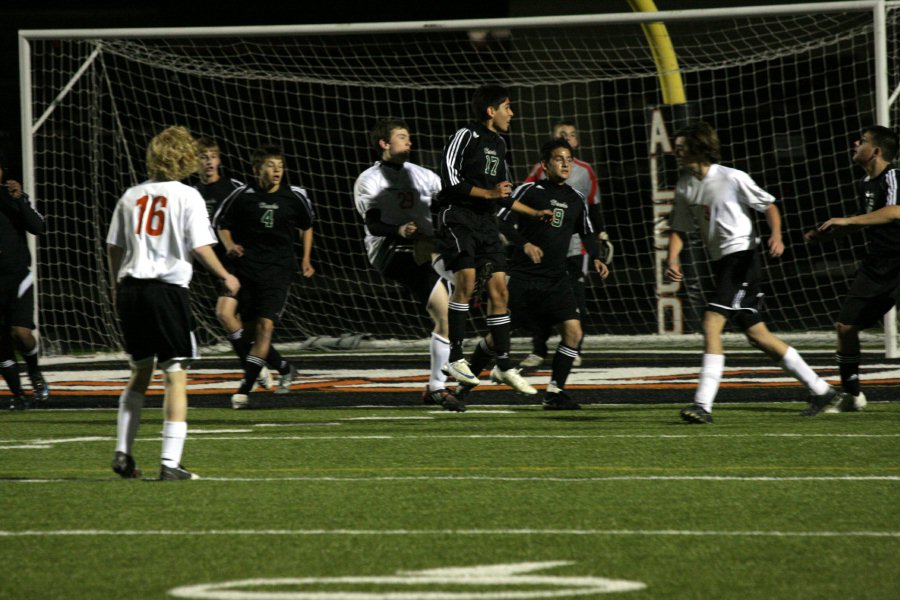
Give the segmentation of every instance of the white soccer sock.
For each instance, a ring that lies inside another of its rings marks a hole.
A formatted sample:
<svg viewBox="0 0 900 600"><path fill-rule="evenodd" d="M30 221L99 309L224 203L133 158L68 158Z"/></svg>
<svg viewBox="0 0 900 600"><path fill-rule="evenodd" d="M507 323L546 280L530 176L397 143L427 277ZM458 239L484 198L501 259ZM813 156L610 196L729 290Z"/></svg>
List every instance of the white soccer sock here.
<svg viewBox="0 0 900 600"><path fill-rule="evenodd" d="M161 461L163 465L170 467L179 467L187 432L187 422L178 422L164 421L163 430L162 457Z"/></svg>
<svg viewBox="0 0 900 600"><path fill-rule="evenodd" d="M718 390L724 367L725 359L725 355L713 354L704 354L699 379L698 387L695 394L694 403L710 413Z"/></svg>
<svg viewBox="0 0 900 600"><path fill-rule="evenodd" d="M431 370L430 378L428 386L430 391L435 391L446 388L446 381L447 377L441 370L442 366L448 363L450 352L450 341L436 333L432 332L430 348Z"/></svg>
<svg viewBox="0 0 900 600"><path fill-rule="evenodd" d="M126 389L120 394L117 421L117 440L116 451L131 455L133 444L139 428L142 410L146 395Z"/></svg>
<svg viewBox="0 0 900 600"><path fill-rule="evenodd" d="M830 385L815 373L793 347L788 347L780 363L781 368L799 381L814 395L820 396L826 393L829 389Z"/></svg>

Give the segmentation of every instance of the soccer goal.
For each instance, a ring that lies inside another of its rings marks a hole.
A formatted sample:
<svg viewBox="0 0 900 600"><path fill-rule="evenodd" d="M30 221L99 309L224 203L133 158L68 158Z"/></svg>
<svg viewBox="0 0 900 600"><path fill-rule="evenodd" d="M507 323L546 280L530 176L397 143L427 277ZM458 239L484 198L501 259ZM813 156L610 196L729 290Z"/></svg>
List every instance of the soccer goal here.
<svg viewBox="0 0 900 600"><path fill-rule="evenodd" d="M555 120L574 120L582 140L576 154L597 170L606 227L617 249L608 281L590 280L586 333L649 336L695 332L701 302L689 288L671 288L661 277L660 254L665 250L664 224L676 172L669 138L682 123L703 118L716 126L723 141L723 163L745 170L781 200L787 253L779 260L767 260L766 319L776 331L828 331L863 248L861 236L817 248L804 245L801 233L827 218L856 211L854 184L862 175L850 166L850 144L864 124L899 122L900 8L895 2L861 1L781 6L478 21L230 28L21 31L20 36L25 184L47 221L47 231L35 244L40 328L46 347L64 352L116 349L121 339L110 300L104 239L112 209L123 189L143 179L146 142L163 127L177 123L221 141L227 176L248 180L251 150L270 141L284 146L289 183L305 187L318 213L313 258L318 273L311 280L297 276L278 336L285 341L363 332L379 338L422 339L430 329L427 317L405 291L381 278L368 264L362 242L363 228L351 195L354 178L377 159L366 134L378 117L399 116L411 124L414 162L435 169L447 137L467 119L467 99L475 86L495 80L510 87L515 115L510 135L511 169L518 182L526 176ZM684 97L676 102L664 95L659 81L672 72L648 37L653 22L665 24ZM221 339L212 311L211 291L201 285L193 299L204 342Z"/></svg>

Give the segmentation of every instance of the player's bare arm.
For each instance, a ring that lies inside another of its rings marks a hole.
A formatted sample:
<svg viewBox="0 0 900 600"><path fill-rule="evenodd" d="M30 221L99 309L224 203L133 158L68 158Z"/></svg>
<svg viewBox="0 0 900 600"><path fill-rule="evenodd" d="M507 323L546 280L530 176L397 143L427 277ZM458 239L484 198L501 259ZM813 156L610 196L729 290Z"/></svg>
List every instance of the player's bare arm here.
<svg viewBox="0 0 900 600"><path fill-rule="evenodd" d="M313 239L314 235L312 226L311 227L303 231L302 240L303 238L303 255L301 263L302 275L307 278L311 278L315 273L315 269L312 264L311 259L311 255L313 244Z"/></svg>
<svg viewBox="0 0 900 600"><path fill-rule="evenodd" d="M680 233L676 231L672 231L669 238L669 245L665 275L668 279L674 282L679 282L683 280L683 275L680 263L680 254L683 248L684 242Z"/></svg>
<svg viewBox="0 0 900 600"><path fill-rule="evenodd" d="M518 200L515 200L510 208L513 211L539 221L549 222L553 216L553 211L547 209L543 210L537 210L525 204Z"/></svg>
<svg viewBox="0 0 900 600"><path fill-rule="evenodd" d="M543 250L538 246L530 242L526 242L523 247L524 253L531 259L533 263L538 264L540 263L543 257Z"/></svg>
<svg viewBox="0 0 900 600"><path fill-rule="evenodd" d="M769 255L772 257L780 257L784 252L784 246L782 238L781 224L782 222L780 211L774 204L770 204L766 211L766 218L771 232L768 242Z"/></svg>
<svg viewBox="0 0 900 600"><path fill-rule="evenodd" d="M231 297L236 295L240 288L240 284L237 278L226 270L221 263L210 245L205 245L193 249L193 253L204 266L208 270L217 277L222 280Z"/></svg>
<svg viewBox="0 0 900 600"><path fill-rule="evenodd" d="M242 245L234 243L230 229L218 229L219 237L226 251L227 256L232 257L244 257L244 249Z"/></svg>
<svg viewBox="0 0 900 600"><path fill-rule="evenodd" d="M508 181L503 181L496 184L494 188L490 189L473 186L468 194L471 196L488 200L494 200L508 198L512 193L513 189L512 184Z"/></svg>
<svg viewBox="0 0 900 600"><path fill-rule="evenodd" d="M593 263L595 271L600 275L601 279L607 279L609 275L609 269L607 265L599 259L594 259Z"/></svg>

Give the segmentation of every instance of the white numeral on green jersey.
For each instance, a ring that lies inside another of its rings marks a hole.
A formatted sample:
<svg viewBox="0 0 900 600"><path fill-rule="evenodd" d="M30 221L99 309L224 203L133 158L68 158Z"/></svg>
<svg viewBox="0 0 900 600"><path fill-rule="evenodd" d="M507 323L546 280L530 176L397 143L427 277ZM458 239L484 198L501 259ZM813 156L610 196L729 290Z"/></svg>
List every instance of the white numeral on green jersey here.
<svg viewBox="0 0 900 600"><path fill-rule="evenodd" d="M563 223L565 215L565 211L561 208L554 208L553 213L553 218L551 224L554 227L561 227Z"/></svg>

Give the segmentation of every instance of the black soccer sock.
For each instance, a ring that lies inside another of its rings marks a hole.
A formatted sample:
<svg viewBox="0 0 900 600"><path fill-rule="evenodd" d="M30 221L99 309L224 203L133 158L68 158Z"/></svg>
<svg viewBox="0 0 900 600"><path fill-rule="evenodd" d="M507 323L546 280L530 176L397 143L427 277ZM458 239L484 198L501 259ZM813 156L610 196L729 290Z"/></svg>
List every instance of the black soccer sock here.
<svg viewBox="0 0 900 600"><path fill-rule="evenodd" d="M486 320L493 342L493 347L496 358L496 362L498 369L505 371L511 368L509 355L510 343L510 319L509 312L501 315L489 315Z"/></svg>
<svg viewBox="0 0 900 600"><path fill-rule="evenodd" d="M463 343L466 333L466 325L469 314L469 308L468 304L458 303L450 301L448 307L448 336L450 343L450 351L449 362L456 362L464 357L463 347Z"/></svg>
<svg viewBox="0 0 900 600"><path fill-rule="evenodd" d="M479 376L481 372L491 364L495 357L494 353L487 345L483 338L478 344L475 349L470 360L472 373L477 377Z"/></svg>
<svg viewBox="0 0 900 600"><path fill-rule="evenodd" d="M859 368L860 364L860 354L843 354L838 352L835 357L839 367L842 388L845 392L857 397L860 393Z"/></svg>
<svg viewBox="0 0 900 600"><path fill-rule="evenodd" d="M535 331L532 337L532 353L543 358L547 356L548 352L548 347L547 342L552 334L552 327L549 327L541 325Z"/></svg>
<svg viewBox="0 0 900 600"><path fill-rule="evenodd" d="M573 365L575 359L578 355L578 350L560 343L555 353L553 361L550 385L563 390Z"/></svg>
<svg viewBox="0 0 900 600"><path fill-rule="evenodd" d="M253 355L248 355L244 361L244 377L241 381L237 394L249 394L257 380L261 370L265 365L264 359Z"/></svg>
<svg viewBox="0 0 900 600"><path fill-rule="evenodd" d="M5 380L11 393L15 396L21 396L23 393L19 371L19 367L15 360L5 360L0 363L0 372Z"/></svg>
<svg viewBox="0 0 900 600"><path fill-rule="evenodd" d="M30 375L39 374L40 372L38 363L39 349L39 345L36 341L34 347L30 350L21 352L25 362L27 371Z"/></svg>
<svg viewBox="0 0 900 600"><path fill-rule="evenodd" d="M245 338L243 338L243 329L238 329L237 331L228 333L226 337L232 346L233 350L240 360L242 364L246 358L249 351L249 344Z"/></svg>
<svg viewBox="0 0 900 600"><path fill-rule="evenodd" d="M290 365L282 356L273 345L270 344L269 352L266 358L266 363L270 368L275 369L281 374L284 375L290 371Z"/></svg>

